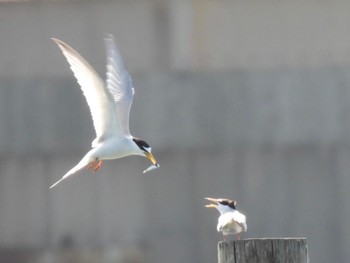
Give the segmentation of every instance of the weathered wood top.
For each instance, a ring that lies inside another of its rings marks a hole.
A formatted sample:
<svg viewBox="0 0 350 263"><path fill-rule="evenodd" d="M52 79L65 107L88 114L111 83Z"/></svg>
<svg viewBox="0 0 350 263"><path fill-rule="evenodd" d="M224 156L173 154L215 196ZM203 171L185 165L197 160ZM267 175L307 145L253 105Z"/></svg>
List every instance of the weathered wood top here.
<svg viewBox="0 0 350 263"><path fill-rule="evenodd" d="M257 262L262 263L280 263L284 262L293 263L309 263L307 241L306 243L306 238L261 238L257 239L249 239L229 241L222 241L218 243L218 263L241 263L246 262L253 263Z"/></svg>

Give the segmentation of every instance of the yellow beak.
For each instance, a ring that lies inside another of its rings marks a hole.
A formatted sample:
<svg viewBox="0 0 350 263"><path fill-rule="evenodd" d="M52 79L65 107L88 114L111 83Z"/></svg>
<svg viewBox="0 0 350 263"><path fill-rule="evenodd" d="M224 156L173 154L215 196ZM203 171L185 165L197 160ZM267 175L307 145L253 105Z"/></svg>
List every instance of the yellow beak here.
<svg viewBox="0 0 350 263"><path fill-rule="evenodd" d="M211 202L214 202L211 204L205 205L205 207L210 208L217 208L217 203L218 203L217 199L211 198L203 198ZM214 203L216 204L213 204Z"/></svg>
<svg viewBox="0 0 350 263"><path fill-rule="evenodd" d="M205 207L210 208L215 208L218 206L214 204L207 204L209 205L205 205Z"/></svg>
<svg viewBox="0 0 350 263"><path fill-rule="evenodd" d="M149 159L152 164L155 165L157 164L157 162L153 155L151 154L153 153L145 152L145 154L147 158L148 159Z"/></svg>

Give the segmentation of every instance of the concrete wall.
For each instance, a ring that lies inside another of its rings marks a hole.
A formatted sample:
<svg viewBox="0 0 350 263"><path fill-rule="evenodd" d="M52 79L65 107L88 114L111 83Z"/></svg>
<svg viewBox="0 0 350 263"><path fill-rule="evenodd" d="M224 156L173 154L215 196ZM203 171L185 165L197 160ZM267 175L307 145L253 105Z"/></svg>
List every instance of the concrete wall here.
<svg viewBox="0 0 350 263"><path fill-rule="evenodd" d="M304 236L308 238L311 260L317 262L349 262L350 254L347 249L350 244L348 221L350 214L349 197L350 117L350 76L349 2L343 1L287 1L280 3L273 1L143 1L44 1L0 3L0 255L1 261L34 262L144 262L216 262L216 242L222 238L215 230L218 213L203 208L205 196L235 198L238 206L248 216L248 231L243 237ZM146 138L162 167L145 176L140 172L148 166L146 159L135 157L106 162L97 175L80 174L51 191L47 188L77 162L89 148L94 135L88 107L64 58L49 37L60 38L73 46L104 76L105 59L103 41L103 33L114 33L134 79L136 94L131 114L131 130L134 135Z"/></svg>

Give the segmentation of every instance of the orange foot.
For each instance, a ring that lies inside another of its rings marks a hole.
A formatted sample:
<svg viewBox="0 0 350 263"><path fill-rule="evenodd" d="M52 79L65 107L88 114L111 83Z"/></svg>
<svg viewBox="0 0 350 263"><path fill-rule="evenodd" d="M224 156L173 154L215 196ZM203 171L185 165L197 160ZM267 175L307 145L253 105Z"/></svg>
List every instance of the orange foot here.
<svg viewBox="0 0 350 263"><path fill-rule="evenodd" d="M103 161L101 160L97 160L96 158L96 160L90 163L87 169L88 170L93 169L93 171L94 173L98 171L102 165Z"/></svg>

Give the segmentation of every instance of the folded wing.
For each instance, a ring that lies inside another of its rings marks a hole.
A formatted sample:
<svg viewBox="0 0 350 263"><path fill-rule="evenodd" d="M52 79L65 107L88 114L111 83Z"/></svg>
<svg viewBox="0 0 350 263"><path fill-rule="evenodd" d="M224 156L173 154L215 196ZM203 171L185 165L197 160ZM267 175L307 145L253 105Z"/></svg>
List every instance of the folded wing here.
<svg viewBox="0 0 350 263"><path fill-rule="evenodd" d="M242 227L243 231L245 231L247 230L246 217L241 213L237 211L233 211L235 212L227 213L219 217L219 221L217 226L217 230L220 231L221 231L226 228L231 226L231 225L236 223Z"/></svg>

